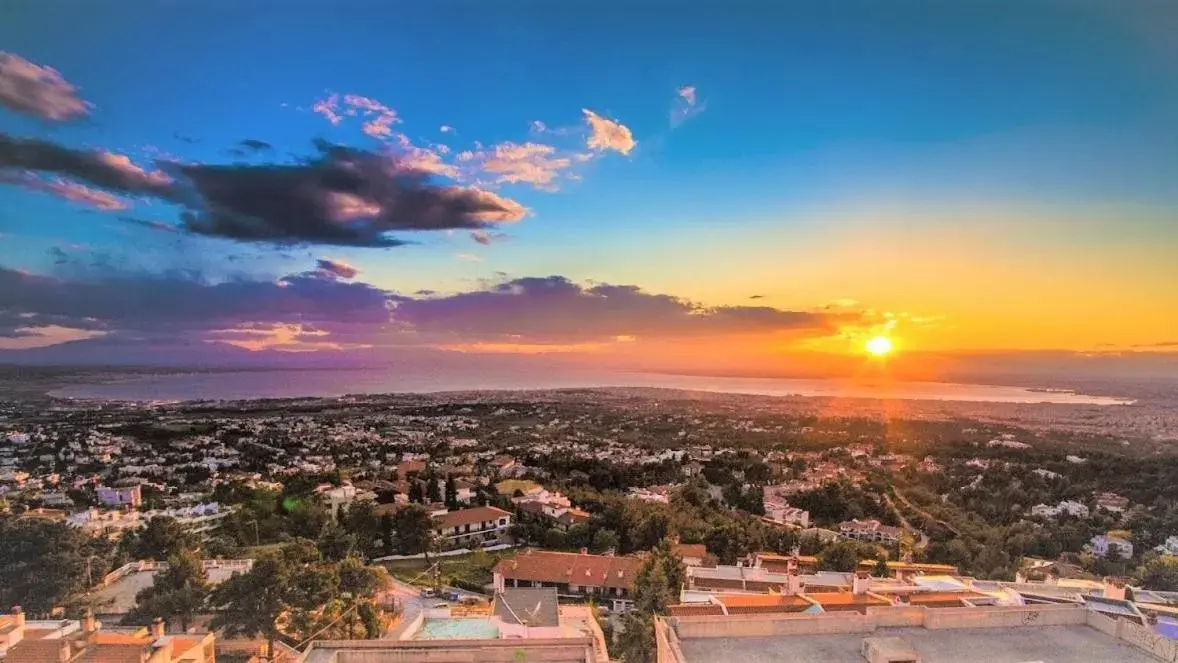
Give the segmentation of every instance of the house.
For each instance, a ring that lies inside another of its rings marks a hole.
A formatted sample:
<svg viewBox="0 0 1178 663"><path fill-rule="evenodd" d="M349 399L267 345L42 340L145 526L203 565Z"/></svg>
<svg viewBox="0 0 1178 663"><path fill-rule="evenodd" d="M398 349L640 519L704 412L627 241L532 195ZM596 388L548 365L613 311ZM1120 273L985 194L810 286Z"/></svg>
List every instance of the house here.
<svg viewBox="0 0 1178 663"><path fill-rule="evenodd" d="M1069 500L1065 500L1054 506L1040 504L1033 506L1030 511L1031 515L1040 517L1053 518L1063 514L1081 518L1087 518L1090 514L1088 507L1081 503Z"/></svg>
<svg viewBox="0 0 1178 663"><path fill-rule="evenodd" d="M1165 542L1155 547L1155 551L1165 555L1178 555L1178 536L1170 535Z"/></svg>
<svg viewBox="0 0 1178 663"><path fill-rule="evenodd" d="M137 484L136 485L121 487L109 487L101 486L96 489L96 494L98 502L104 505L112 507L120 507L127 506L133 508L138 508L142 503L141 485Z"/></svg>
<svg viewBox="0 0 1178 663"><path fill-rule="evenodd" d="M502 455L494 458L490 464L493 471L501 476L515 476L516 470L520 467L512 456Z"/></svg>
<svg viewBox="0 0 1178 663"><path fill-rule="evenodd" d="M454 511L444 512L434 517L434 526L437 536L442 539L444 548L451 548L492 545L504 542L508 530L512 524L513 513L489 505Z"/></svg>
<svg viewBox="0 0 1178 663"><path fill-rule="evenodd" d="M1092 554L1098 557L1105 557L1114 552L1119 558L1124 559L1133 557L1133 547L1131 542L1123 538L1106 534L1094 536L1091 540L1089 544Z"/></svg>
<svg viewBox="0 0 1178 663"><path fill-rule="evenodd" d="M213 633L181 634L167 634L164 622L158 619L149 627L126 631L102 631L102 624L95 619L92 613L79 621L32 622L26 620L19 608L14 608L11 615L0 621L0 632L8 631L2 636L10 643L4 657L5 663L181 663L215 663L214 645L215 639Z"/></svg>
<svg viewBox="0 0 1178 663"><path fill-rule="evenodd" d="M764 504L767 518L775 523L795 526L801 528L805 528L809 527L810 517L809 512L803 509L792 507L783 502L772 502L766 501Z"/></svg>
<svg viewBox="0 0 1178 663"><path fill-rule="evenodd" d="M1129 499L1112 492L1103 492L1096 495L1096 505L1098 509L1102 509L1109 512L1118 513L1122 513L1127 510L1130 504Z"/></svg>
<svg viewBox="0 0 1178 663"><path fill-rule="evenodd" d="M337 519L340 512L346 511L349 506L359 500L375 500L376 496L374 492L360 489L349 483L345 483L339 486L332 487L328 486L321 490L317 490L320 498L327 506L332 519Z"/></svg>
<svg viewBox="0 0 1178 663"><path fill-rule="evenodd" d="M682 561L685 566L702 566L707 556L707 551L704 544L680 544L673 545L672 551L681 557Z"/></svg>
<svg viewBox="0 0 1178 663"><path fill-rule="evenodd" d="M901 528L883 525L877 520L869 520L861 521L855 519L839 523L839 536L860 541L890 543L898 542L902 533Z"/></svg>
<svg viewBox="0 0 1178 663"><path fill-rule="evenodd" d="M493 572L495 591L518 587L554 587L560 596L576 598L595 598L602 604L607 603L615 611L627 611L632 605L633 582L642 560L636 557L557 552L529 549L514 557L501 560Z"/></svg>

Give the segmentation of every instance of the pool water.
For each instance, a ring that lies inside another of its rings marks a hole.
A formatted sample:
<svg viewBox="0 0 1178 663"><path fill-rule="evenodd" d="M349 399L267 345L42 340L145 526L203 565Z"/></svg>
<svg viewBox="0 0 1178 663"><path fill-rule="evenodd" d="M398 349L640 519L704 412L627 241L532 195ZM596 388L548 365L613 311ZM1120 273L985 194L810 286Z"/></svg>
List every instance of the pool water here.
<svg viewBox="0 0 1178 663"><path fill-rule="evenodd" d="M473 618L449 618L445 619L425 619L421 628L413 638L419 640L450 639L495 639L499 637L499 632L497 626L485 619Z"/></svg>

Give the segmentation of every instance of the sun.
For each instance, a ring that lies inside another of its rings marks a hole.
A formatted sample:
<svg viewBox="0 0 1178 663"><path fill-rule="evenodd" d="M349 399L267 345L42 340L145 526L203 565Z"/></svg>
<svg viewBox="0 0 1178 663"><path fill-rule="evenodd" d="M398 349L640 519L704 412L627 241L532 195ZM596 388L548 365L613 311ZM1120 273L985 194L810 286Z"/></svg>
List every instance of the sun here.
<svg viewBox="0 0 1178 663"><path fill-rule="evenodd" d="M893 344L891 340L884 336L876 336L869 339L865 345L865 350L870 354L874 356L881 357L888 355L893 351Z"/></svg>

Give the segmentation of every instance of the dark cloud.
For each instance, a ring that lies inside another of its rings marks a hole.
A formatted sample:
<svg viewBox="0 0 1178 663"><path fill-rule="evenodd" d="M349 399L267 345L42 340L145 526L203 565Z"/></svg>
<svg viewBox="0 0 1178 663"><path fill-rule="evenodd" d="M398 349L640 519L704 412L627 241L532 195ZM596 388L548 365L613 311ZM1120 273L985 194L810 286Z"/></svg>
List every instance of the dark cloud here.
<svg viewBox="0 0 1178 663"><path fill-rule="evenodd" d="M471 239L477 243L484 246L507 240L508 235L501 233L492 233L482 229L469 232Z"/></svg>
<svg viewBox="0 0 1178 663"><path fill-rule="evenodd" d="M155 231L175 233L181 231L178 227L168 223L152 220L148 220L125 216L122 216L118 219L124 222L141 226Z"/></svg>
<svg viewBox="0 0 1178 663"><path fill-rule="evenodd" d="M291 275L278 281L234 280L212 283L201 280L198 275L186 272L156 275L111 273L87 281L32 275L0 267L0 315L35 321L52 320L52 324L76 328L96 328L129 332L170 331L197 331L228 327L248 323L300 323L312 325L378 325L388 321L387 293L367 284L328 279L314 273Z"/></svg>
<svg viewBox="0 0 1178 663"><path fill-rule="evenodd" d="M187 232L250 242L378 247L400 246L409 242L389 236L390 232L485 228L524 217L526 210L514 201L478 188L433 185L429 174L406 167L393 156L321 143L319 156L302 163L214 165L166 163L161 170L147 170L131 162L127 157L107 152L72 149L37 139L23 139L0 134L0 168L21 172L55 173L113 192L152 197L182 205L181 226Z"/></svg>
<svg viewBox="0 0 1178 663"><path fill-rule="evenodd" d="M519 204L482 189L432 185L426 173L402 168L394 158L370 152L320 143L321 156L302 164L284 165L179 166L179 171L193 186L197 195L189 205L197 209L183 214L184 226L191 232L246 241L385 247L407 243L387 234L396 231L475 229L521 218L526 211Z"/></svg>
<svg viewBox="0 0 1178 663"><path fill-rule="evenodd" d="M173 179L160 171L151 171L141 168L122 155L101 151L76 150L38 139L21 139L0 132L0 169L13 169L27 171L57 173L110 191L127 194L151 196L170 199L176 195Z"/></svg>
<svg viewBox="0 0 1178 663"><path fill-rule="evenodd" d="M1155 349L1178 348L1178 340L1173 341L1165 341L1142 344L1137 344L1130 346L1135 349Z"/></svg>
<svg viewBox="0 0 1178 663"><path fill-rule="evenodd" d="M756 300L764 298L764 296L759 294L755 294L748 297L748 299L752 300Z"/></svg>
<svg viewBox="0 0 1178 663"><path fill-rule="evenodd" d="M346 279L351 279L358 275L361 270L344 262L325 258L317 259L317 269L321 272Z"/></svg>
<svg viewBox="0 0 1178 663"><path fill-rule="evenodd" d="M485 290L440 297L405 298L395 297L394 320L419 332L450 334L469 339L514 339L557 342L606 339L620 336L661 337L786 332L830 333L841 321L850 322L858 316L781 310L769 307L705 307L673 296L647 293L635 286L602 284L585 287L560 276L542 278L520 278L497 284Z"/></svg>
<svg viewBox="0 0 1178 663"><path fill-rule="evenodd" d="M255 139L245 139L238 142L238 144L241 148L257 152L260 151L268 151L273 149L273 146L267 142Z"/></svg>

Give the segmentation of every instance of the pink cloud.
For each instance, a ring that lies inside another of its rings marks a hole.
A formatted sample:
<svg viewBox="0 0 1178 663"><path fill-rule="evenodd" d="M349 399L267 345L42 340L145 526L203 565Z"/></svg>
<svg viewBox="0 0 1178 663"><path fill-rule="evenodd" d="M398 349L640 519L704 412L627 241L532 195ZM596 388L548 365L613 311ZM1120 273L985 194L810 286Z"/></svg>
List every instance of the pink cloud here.
<svg viewBox="0 0 1178 663"><path fill-rule="evenodd" d="M78 98L76 88L66 80L53 68L37 65L11 53L0 52L0 103L16 111L55 121L71 120L88 114L92 105Z"/></svg>
<svg viewBox="0 0 1178 663"><path fill-rule="evenodd" d="M99 161L124 174L131 180L140 182L144 185L150 187L163 187L172 183L173 179L161 171L147 171L134 163L127 156L108 152L99 152L96 156Z"/></svg>
<svg viewBox="0 0 1178 663"><path fill-rule="evenodd" d="M590 134L587 142L588 148L600 150L613 150L623 154L628 154L637 144L630 129L617 121L601 116L590 110L583 109L585 119L590 128Z"/></svg>
<svg viewBox="0 0 1178 663"><path fill-rule="evenodd" d="M58 177L48 178L41 178L29 172L0 174L0 183L16 184L28 189L48 193L73 202L85 204L104 211L115 211L129 208L130 204L124 200L103 191L90 188L75 182Z"/></svg>
<svg viewBox="0 0 1178 663"><path fill-rule="evenodd" d="M478 168L483 172L493 174L495 183L527 183L542 188L552 188L552 181L573 163L571 158L558 155L555 146L529 142L520 144L507 142L495 146L491 151L474 153L467 161L473 160L478 161Z"/></svg>
<svg viewBox="0 0 1178 663"><path fill-rule="evenodd" d="M688 85L680 88L678 91L671 110L671 123L672 127L677 127L689 118L704 111L706 105L698 98L697 89L693 86Z"/></svg>
<svg viewBox="0 0 1178 663"><path fill-rule="evenodd" d="M51 346L69 342L80 341L100 337L106 335L105 331L80 329L56 325L46 325L31 327L21 327L14 330L16 334L11 337L0 336L0 350L24 350Z"/></svg>
<svg viewBox="0 0 1178 663"><path fill-rule="evenodd" d="M338 113L338 100L339 98L337 94L330 94L327 98L316 101L312 107L312 111L321 115L333 125L337 125L342 121L342 117Z"/></svg>
<svg viewBox="0 0 1178 663"><path fill-rule="evenodd" d="M337 276L346 279L351 279L355 277L360 273L359 269L345 262L326 258L321 258L317 260L317 270L325 274Z"/></svg>

